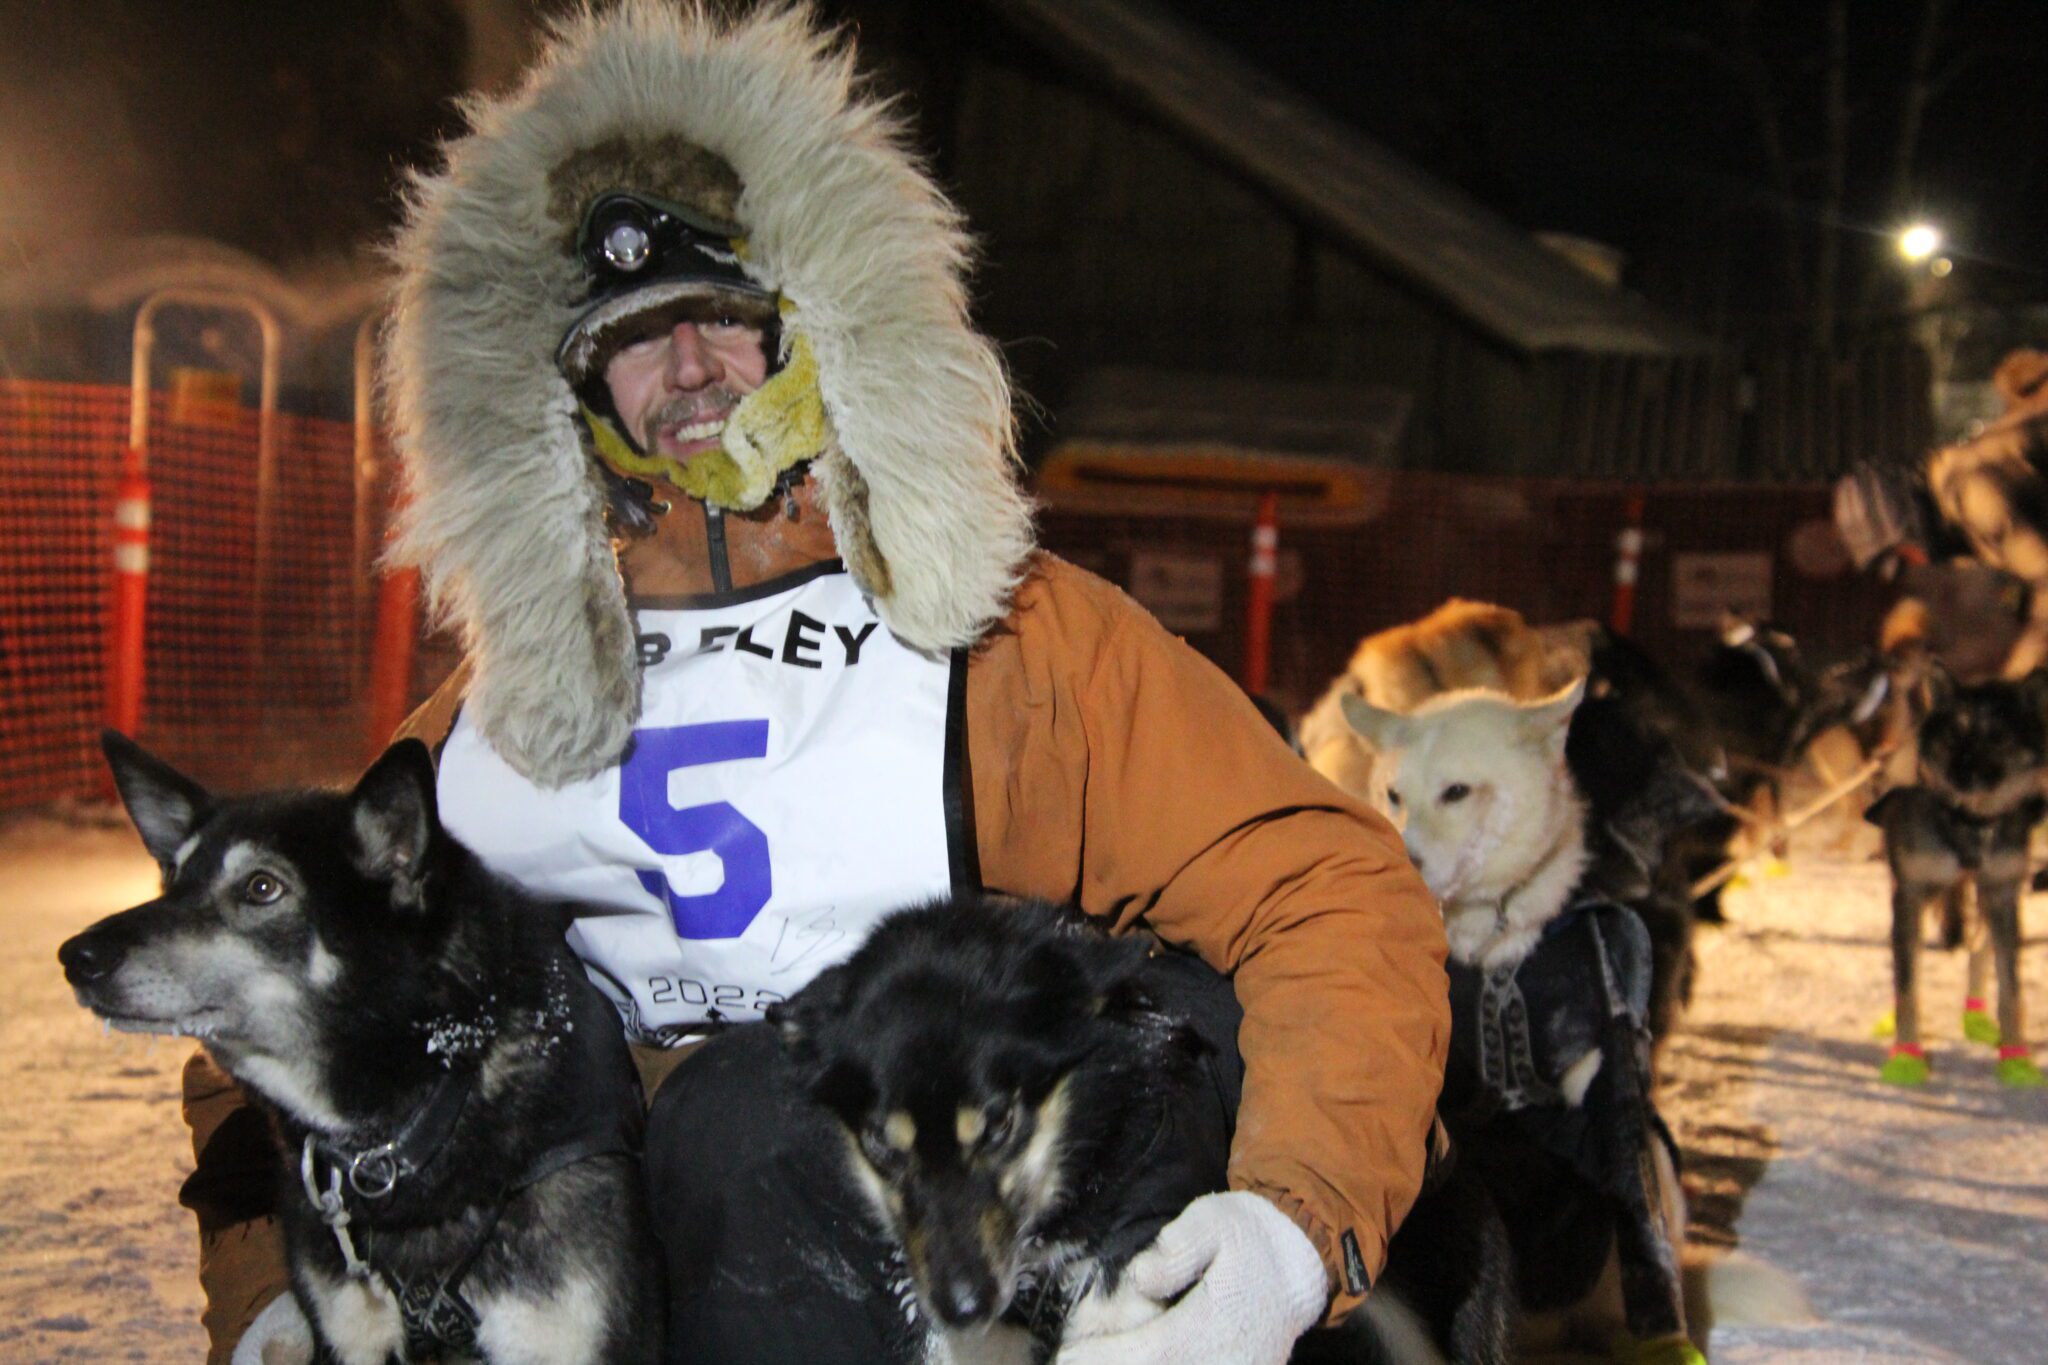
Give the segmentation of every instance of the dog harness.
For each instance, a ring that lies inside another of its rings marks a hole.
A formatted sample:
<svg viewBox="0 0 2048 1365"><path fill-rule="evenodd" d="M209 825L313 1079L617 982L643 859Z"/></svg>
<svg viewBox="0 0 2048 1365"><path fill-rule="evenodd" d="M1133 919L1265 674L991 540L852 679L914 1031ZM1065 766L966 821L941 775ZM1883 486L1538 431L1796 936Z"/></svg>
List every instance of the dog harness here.
<svg viewBox="0 0 2048 1365"><path fill-rule="evenodd" d="M421 1105L380 1140L346 1141L308 1131L301 1144L299 1174L302 1193L334 1237L349 1278L383 1283L399 1310L408 1360L476 1354L480 1315L462 1293L463 1283L497 1230L506 1204L519 1192L579 1162L606 1155L638 1155L641 1117L636 1090L621 1090L610 1071L586 1052L561 1071L565 1090L536 1155L482 1207L482 1217L457 1256L437 1272L402 1275L377 1255L377 1226L408 1228L436 1221L437 1189L451 1167L447 1150L482 1079L478 1064L450 1066ZM574 1038L578 1022L594 1047L601 1031L603 1005L583 992L564 993L566 1033ZM548 968L566 983L568 973L556 960Z"/></svg>
<svg viewBox="0 0 2048 1365"><path fill-rule="evenodd" d="M1610 1185L1618 1173L1592 1151L1593 1127L1582 1108L1569 1105L1560 1087L1564 1074L1596 1048L1604 1048L1601 1067L1643 1069L1640 1042L1646 1038L1652 954L1648 933L1632 910L1606 901L1583 901L1569 906L1547 925L1533 950L1519 962L1486 972L1454 961L1449 968L1455 1066L1447 1079L1444 1112L1463 1122L1483 1122L1510 1113L1547 1149L1569 1161L1597 1184ZM1610 1057L1616 1024L1630 1041L1626 1055Z"/></svg>
<svg viewBox="0 0 2048 1365"><path fill-rule="evenodd" d="M1551 921L1531 952L1519 963L1486 973L1451 963L1452 1054L1440 1111L1457 1127L1499 1152L1515 1153L1513 1169L1530 1167L1532 1144L1601 1196L1599 1217L1616 1237L1624 1312L1631 1334L1646 1342L1683 1331L1684 1319L1676 1253L1663 1231L1652 1143L1662 1142L1676 1164L1677 1148L1650 1101L1647 1012L1653 955L1648 933L1632 909L1603 900L1580 900ZM1562 1077L1597 1048L1602 1060L1575 1105L1563 1094ZM1537 1198L1537 1221L1571 1217L1578 1200L1567 1186Z"/></svg>
<svg viewBox="0 0 2048 1365"><path fill-rule="evenodd" d="M965 657L918 654L892 637L838 561L829 561L761 586L635 605L643 670L643 713L626 758L593 778L549 790L521 776L460 716L440 757L438 786L442 821L492 868L537 896L589 906L568 940L623 1016L632 1041L660 1045L730 1022L749 1021L852 952L882 913L972 884L972 835L963 817Z"/></svg>
<svg viewBox="0 0 2048 1365"><path fill-rule="evenodd" d="M1993 814L1979 814L1967 809L1929 785L1901 785L1885 793L1866 809L1865 819L1884 828L1888 844L1898 837L1892 831L1916 830L1933 836L1936 843L1954 856L1962 869L1973 872L1981 868L1989 854L2025 850L2030 832L2043 816L2044 802L2040 797L2028 797L2007 810Z"/></svg>

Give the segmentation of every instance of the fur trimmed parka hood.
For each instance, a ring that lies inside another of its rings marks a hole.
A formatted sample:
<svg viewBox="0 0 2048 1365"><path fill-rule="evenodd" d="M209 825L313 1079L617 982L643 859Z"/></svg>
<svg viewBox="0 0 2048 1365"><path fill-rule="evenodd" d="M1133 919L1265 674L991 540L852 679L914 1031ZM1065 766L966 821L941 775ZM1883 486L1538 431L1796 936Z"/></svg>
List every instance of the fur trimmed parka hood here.
<svg viewBox="0 0 2048 1365"><path fill-rule="evenodd" d="M535 781L551 786L591 776L619 758L640 712L635 637L605 518L606 486L555 354L590 285L574 245L588 195L615 188L673 195L678 183L721 190L743 234L746 275L781 300L784 355L801 339L813 358L829 431L815 468L840 554L890 630L909 646L934 652L970 645L1004 614L1032 547L1029 505L1017 486L1011 392L998 351L969 325L964 280L972 250L957 212L922 171L894 114L858 87L851 51L797 7L731 20L654 0L631 0L561 21L520 89L466 106L470 131L448 144L444 169L415 177L394 254L401 275L386 351L386 385L411 495L392 557L421 568L436 610L460 629L476 670L467 711L501 755ZM597 183L624 174L651 184Z"/></svg>

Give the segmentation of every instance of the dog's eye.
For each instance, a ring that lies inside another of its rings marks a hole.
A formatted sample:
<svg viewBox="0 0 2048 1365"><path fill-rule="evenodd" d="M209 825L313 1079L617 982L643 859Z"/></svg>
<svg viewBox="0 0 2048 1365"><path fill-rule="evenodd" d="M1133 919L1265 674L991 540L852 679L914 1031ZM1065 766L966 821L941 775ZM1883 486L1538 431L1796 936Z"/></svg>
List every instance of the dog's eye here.
<svg viewBox="0 0 2048 1365"><path fill-rule="evenodd" d="M1393 790L1389 790L1386 794L1388 803L1390 808L1398 810L1402 805L1402 799L1399 793Z"/></svg>
<svg viewBox="0 0 2048 1365"><path fill-rule="evenodd" d="M1444 788L1440 795L1440 801L1444 804L1454 804L1463 800L1472 793L1469 785L1462 783L1452 783Z"/></svg>
<svg viewBox="0 0 2048 1365"><path fill-rule="evenodd" d="M249 876L242 887L241 898L245 903L256 905L272 905L284 895L284 886L278 878L268 872L258 871Z"/></svg>
<svg viewBox="0 0 2048 1365"><path fill-rule="evenodd" d="M1016 1110L1013 1105L1004 1104L988 1112L984 1129L978 1144L986 1149L999 1148L1008 1142L1015 1128Z"/></svg>

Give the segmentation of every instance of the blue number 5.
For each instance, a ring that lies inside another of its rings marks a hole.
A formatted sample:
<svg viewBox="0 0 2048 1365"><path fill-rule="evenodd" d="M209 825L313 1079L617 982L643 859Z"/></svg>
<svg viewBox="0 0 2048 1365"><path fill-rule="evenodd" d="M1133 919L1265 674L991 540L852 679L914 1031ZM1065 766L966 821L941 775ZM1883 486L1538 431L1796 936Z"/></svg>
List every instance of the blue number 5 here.
<svg viewBox="0 0 2048 1365"><path fill-rule="evenodd" d="M684 939L732 938L742 934L772 896L768 840L762 830L724 801L676 809L669 800L669 776L678 769L767 755L767 720L745 720L637 730L630 755L620 770L620 820L644 840L653 852L669 857L713 851L723 864L723 883L716 891L697 895L678 895L661 870L636 869L642 884L668 905L677 934Z"/></svg>

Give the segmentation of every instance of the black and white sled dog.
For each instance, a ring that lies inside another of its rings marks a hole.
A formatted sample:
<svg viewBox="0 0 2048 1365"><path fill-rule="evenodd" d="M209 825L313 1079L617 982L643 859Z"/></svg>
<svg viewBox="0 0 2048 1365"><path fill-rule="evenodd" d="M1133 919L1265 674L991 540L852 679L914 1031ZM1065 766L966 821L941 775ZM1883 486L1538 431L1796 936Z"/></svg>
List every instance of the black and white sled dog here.
<svg viewBox="0 0 2048 1365"><path fill-rule="evenodd" d="M808 1091L845 1128L848 1165L883 1230L903 1251L919 1309L935 1331L928 1358L954 1362L1045 1362L1056 1352L1068 1309L1093 1288L1112 1289L1126 1263L1193 1198L1223 1188L1241 1073L1234 1042L1239 1013L1229 983L1192 958L1149 955L1142 941L1108 938L1057 907L1027 902L962 898L899 911L879 924L859 951L768 1012Z"/></svg>
<svg viewBox="0 0 2048 1365"><path fill-rule="evenodd" d="M218 798L115 733L103 742L128 814L164 873L161 897L105 919L63 944L58 955L81 1003L121 1030L194 1036L267 1112L285 1165L280 1201L293 1291L323 1359L350 1365L468 1359L493 1363L652 1362L661 1358L660 1260L648 1224L636 1151L642 1108L615 1013L588 985L564 943L560 909L526 899L439 827L430 754L413 740L394 745L349 792L307 790L239 798Z"/></svg>
<svg viewBox="0 0 2048 1365"><path fill-rule="evenodd" d="M2009 1086L2041 1086L2045 1080L2026 1042L2020 980L2020 890L2027 873L2028 838L2048 805L2048 669L2021 679L1959 685L1939 663L1928 664L1916 733L1918 782L1890 790L1869 808L1866 817L1881 827L1893 882L1892 911L1896 1040L1880 1075L1896 1085L1925 1083L1930 1071L1921 1041L1917 970L1923 911L1966 883L1974 887L1978 921L1971 948L1964 1022L1967 1037L1999 1045L1998 1078ZM1999 992L1995 1028L1981 1007L1987 969L1995 961ZM1961 935L1957 924L1949 932L1950 947Z"/></svg>

